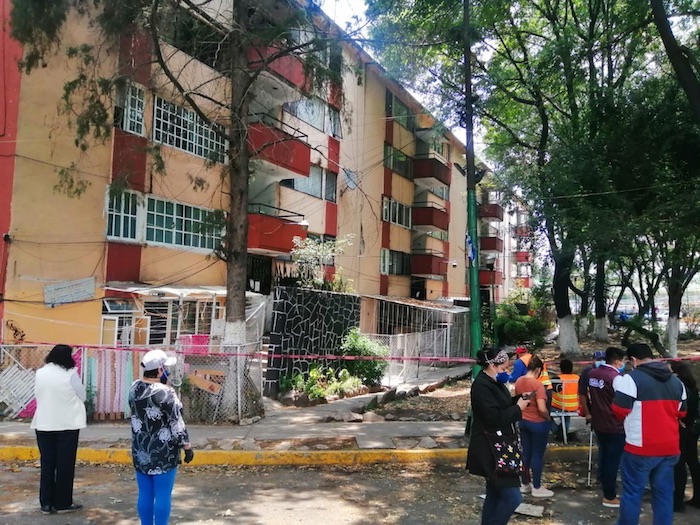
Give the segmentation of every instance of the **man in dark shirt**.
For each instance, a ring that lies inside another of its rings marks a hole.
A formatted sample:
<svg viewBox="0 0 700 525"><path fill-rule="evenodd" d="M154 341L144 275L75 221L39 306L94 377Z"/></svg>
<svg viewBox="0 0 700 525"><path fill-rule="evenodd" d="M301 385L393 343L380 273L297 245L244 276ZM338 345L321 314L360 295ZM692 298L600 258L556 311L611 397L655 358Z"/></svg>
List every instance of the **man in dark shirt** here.
<svg viewBox="0 0 700 525"><path fill-rule="evenodd" d="M612 410L612 404L615 394L613 387L613 380L619 376L624 368L625 353L621 349L614 347L609 347L605 354L605 363L591 371L588 375L588 395L590 410L586 416L596 434L599 448L599 474L603 492L603 507L617 508L621 505L617 495L617 475L623 450L625 445L625 436L623 424L614 414Z"/></svg>

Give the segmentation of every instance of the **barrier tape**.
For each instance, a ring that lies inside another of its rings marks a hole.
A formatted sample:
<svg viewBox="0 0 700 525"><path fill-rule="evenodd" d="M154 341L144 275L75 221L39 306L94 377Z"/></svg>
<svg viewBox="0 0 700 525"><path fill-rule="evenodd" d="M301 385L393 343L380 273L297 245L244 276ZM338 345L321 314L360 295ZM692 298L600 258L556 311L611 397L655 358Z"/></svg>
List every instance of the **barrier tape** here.
<svg viewBox="0 0 700 525"><path fill-rule="evenodd" d="M102 350L138 352L146 352L155 348L165 348L177 354L195 356L211 356L224 355L230 357L269 358L307 359L314 360L359 361L398 361L465 364L476 363L476 359L469 357L443 357L421 356L361 356L326 354L311 354L260 352L206 352L178 349L173 349L173 345L149 345L117 346L82 344L73 346L78 348ZM655 361L700 361L700 355L691 356L662 358L655 358ZM56 343L41 343L26 344L19 345L0 345L16 348L33 348L37 346L45 346L54 347ZM218 345L214 348L239 347L250 345L254 345L258 343L243 343L245 344ZM573 365L593 365L593 360L573 361ZM558 359L551 359L544 362L549 363L558 361Z"/></svg>

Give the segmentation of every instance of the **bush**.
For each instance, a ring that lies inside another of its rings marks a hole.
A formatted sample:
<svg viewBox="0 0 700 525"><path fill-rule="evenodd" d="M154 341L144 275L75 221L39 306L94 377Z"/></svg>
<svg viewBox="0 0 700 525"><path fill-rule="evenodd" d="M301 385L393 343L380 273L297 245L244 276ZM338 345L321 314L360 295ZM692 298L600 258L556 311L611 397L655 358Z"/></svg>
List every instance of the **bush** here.
<svg viewBox="0 0 700 525"><path fill-rule="evenodd" d="M362 334L357 328L353 328L346 336L340 348L341 355L348 356L375 357L375 358L388 357L390 353L388 347L378 342L374 341ZM375 386L379 385L388 365L387 361L379 359L374 359L370 360L348 360L344 362L345 367L350 375L357 377L361 380L364 385L371 386Z"/></svg>
<svg viewBox="0 0 700 525"><path fill-rule="evenodd" d="M310 399L320 399L332 395L342 397L359 393L363 386L362 381L358 378L351 375L346 369L342 369L336 374L335 369L313 366L305 377L301 374L297 374L292 377L285 376L280 379L280 391L285 392L290 390L306 393Z"/></svg>
<svg viewBox="0 0 700 525"><path fill-rule="evenodd" d="M547 323L541 318L528 315L522 315L514 305L508 304L503 304L499 306L497 316L494 322L494 326L500 343L508 345L518 344L532 342L536 345L543 343L543 332L547 327Z"/></svg>

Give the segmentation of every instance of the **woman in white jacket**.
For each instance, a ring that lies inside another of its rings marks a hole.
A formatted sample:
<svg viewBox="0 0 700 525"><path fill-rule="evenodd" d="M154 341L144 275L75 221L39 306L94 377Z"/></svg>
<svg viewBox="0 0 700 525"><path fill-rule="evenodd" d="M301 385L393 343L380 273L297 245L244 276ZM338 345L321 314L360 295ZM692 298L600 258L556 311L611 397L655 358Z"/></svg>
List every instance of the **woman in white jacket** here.
<svg viewBox="0 0 700 525"><path fill-rule="evenodd" d="M35 385L36 411L31 426L36 431L37 441L41 459L40 503L43 514L73 512L82 509L83 505L75 504L73 500L73 487L79 430L86 427L85 389L75 370L75 362L72 356L72 347L61 344L54 346L45 359L45 365L36 372Z"/></svg>

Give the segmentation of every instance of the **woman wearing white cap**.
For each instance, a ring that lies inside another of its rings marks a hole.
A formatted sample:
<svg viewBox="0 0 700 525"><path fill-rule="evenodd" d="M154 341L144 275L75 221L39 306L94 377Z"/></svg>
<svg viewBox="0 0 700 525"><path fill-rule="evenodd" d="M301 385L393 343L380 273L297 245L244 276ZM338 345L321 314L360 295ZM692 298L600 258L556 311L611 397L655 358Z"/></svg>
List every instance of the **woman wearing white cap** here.
<svg viewBox="0 0 700 525"><path fill-rule="evenodd" d="M173 388L161 382L161 378L166 376L165 367L174 365L176 361L175 357L170 357L162 350L153 350L146 353L142 360L143 378L132 383L129 394L129 405L131 410L132 440L132 455L139 492L137 504L137 509L142 525L168 525L171 508L171 498L181 449L185 450L185 462L189 463L194 458L185 424L181 413L182 405Z"/></svg>

